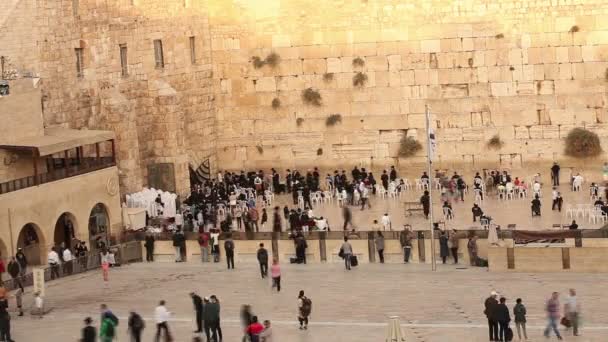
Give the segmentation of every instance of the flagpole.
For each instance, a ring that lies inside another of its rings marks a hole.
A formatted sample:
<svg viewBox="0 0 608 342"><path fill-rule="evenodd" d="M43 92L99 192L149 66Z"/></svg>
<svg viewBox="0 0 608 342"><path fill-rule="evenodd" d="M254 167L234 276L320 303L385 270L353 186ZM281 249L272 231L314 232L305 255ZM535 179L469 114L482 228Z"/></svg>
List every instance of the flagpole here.
<svg viewBox="0 0 608 342"><path fill-rule="evenodd" d="M430 134L430 113L428 105L425 105L426 130L427 142L427 168L428 166L427 173L429 177L428 187L429 197L429 226L431 241L431 255L432 271L436 271L436 258L435 254L434 233L434 228L432 190L432 182L433 178L431 178L432 172L432 148L433 150Z"/></svg>

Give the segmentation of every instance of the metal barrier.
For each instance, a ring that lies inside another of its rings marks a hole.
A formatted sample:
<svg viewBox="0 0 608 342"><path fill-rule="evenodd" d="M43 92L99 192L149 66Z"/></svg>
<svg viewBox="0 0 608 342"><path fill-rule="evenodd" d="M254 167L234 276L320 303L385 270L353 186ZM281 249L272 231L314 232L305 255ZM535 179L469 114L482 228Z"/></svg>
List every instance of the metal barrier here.
<svg viewBox="0 0 608 342"><path fill-rule="evenodd" d="M53 267L49 266L44 266L45 282L52 281L52 280L86 272L92 270L97 269L101 267L101 256L99 252L90 252L85 256L76 258L69 262L58 265ZM140 242L131 242L119 245L111 246L109 248L114 254L114 258L117 265L127 264L133 262L138 262L142 261L142 251ZM33 274L30 272L15 278L8 279L2 282L2 286L8 290L13 290L19 288L19 281L24 287L33 285Z"/></svg>

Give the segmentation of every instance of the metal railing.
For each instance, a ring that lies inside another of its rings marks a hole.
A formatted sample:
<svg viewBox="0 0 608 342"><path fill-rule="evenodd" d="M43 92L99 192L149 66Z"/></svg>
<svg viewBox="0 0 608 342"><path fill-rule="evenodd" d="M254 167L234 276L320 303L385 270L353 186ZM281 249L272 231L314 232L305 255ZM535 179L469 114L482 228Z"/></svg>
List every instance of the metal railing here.
<svg viewBox="0 0 608 342"><path fill-rule="evenodd" d="M74 165L70 165L64 168L58 169L53 171L32 176L25 177L1 183L0 184L0 194L16 191L35 186L75 176L91 172L117 165L111 157L103 157L101 158L83 158L80 164Z"/></svg>
<svg viewBox="0 0 608 342"><path fill-rule="evenodd" d="M97 269L101 267L101 257L98 251L86 253L87 255L73 259L72 261L55 266L44 265L45 282L78 274ZM122 265L134 262L142 261L142 254L141 245L137 242L131 242L123 244L109 247L113 252L116 265ZM24 287L33 285L33 273L29 272L24 275L13 278L7 279L2 282L2 286L8 290L13 290L18 288L19 281ZM55 273L52 267L55 267ZM57 278L56 274L60 275Z"/></svg>

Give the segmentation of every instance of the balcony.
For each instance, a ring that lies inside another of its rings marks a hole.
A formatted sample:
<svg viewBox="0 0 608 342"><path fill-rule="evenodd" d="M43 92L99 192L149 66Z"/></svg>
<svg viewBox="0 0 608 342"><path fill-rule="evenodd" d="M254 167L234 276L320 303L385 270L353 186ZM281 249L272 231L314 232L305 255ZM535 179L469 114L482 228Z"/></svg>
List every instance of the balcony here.
<svg viewBox="0 0 608 342"><path fill-rule="evenodd" d="M32 169L31 175L7 181L0 183L0 194L3 194L95 171L116 165L115 145L113 132L104 131L56 129L46 129L44 136L26 138L16 142L0 144L0 148L9 151L15 152L31 161Z"/></svg>

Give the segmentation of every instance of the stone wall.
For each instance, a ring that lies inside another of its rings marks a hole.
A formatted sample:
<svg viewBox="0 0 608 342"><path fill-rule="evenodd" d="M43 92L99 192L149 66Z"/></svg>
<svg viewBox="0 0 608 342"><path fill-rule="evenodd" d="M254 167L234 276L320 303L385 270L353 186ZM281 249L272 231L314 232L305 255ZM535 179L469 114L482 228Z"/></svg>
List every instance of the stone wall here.
<svg viewBox="0 0 608 342"><path fill-rule="evenodd" d="M148 183L148 165L158 163L174 163L177 192L184 194L189 187L188 164L196 167L206 159L211 159L211 165L215 167L215 119L208 20L200 0L176 1L155 0L151 1L41 0L9 0L0 10L0 54L12 61L14 70L23 70L41 77L44 120L45 126L61 125L73 128L110 129L117 133L118 158L122 192L138 191ZM153 42L156 38L162 40L164 68L156 68ZM122 73L119 44L127 47L128 76ZM76 69L76 48L83 50L83 69L80 78ZM190 37L194 37L195 59L191 58Z"/></svg>
<svg viewBox="0 0 608 342"><path fill-rule="evenodd" d="M429 106L438 143L438 167L443 168L498 166L512 168L530 168L556 160L567 166L582 167L583 163L564 157L563 137L574 127L583 126L599 134L605 147L608 142L608 123L606 99L608 44L608 3L601 1L534 1L524 0L412 1L398 0L308 1L304 2L272 0L250 2L217 0L209 4L215 89L218 109L218 157L221 168L340 166L359 164L376 167L401 163L401 167L419 164L425 160L424 149L411 158L397 158L400 137L406 134L425 142L425 105ZM310 86L322 95L321 107L304 104L301 92ZM256 68L251 61L255 55L263 59L271 53L280 55L280 64ZM486 143L496 134L505 144L498 150L487 148ZM368 79L362 87L353 86L353 79L359 71ZM336 126L326 126L326 118L339 113L342 119ZM361 67L352 63L357 57L365 63ZM274 98L280 99L280 107L272 108Z"/></svg>

